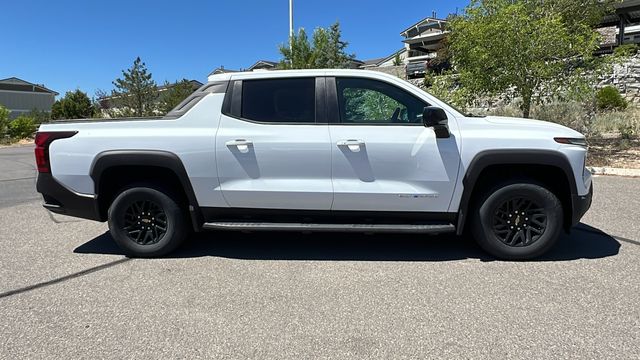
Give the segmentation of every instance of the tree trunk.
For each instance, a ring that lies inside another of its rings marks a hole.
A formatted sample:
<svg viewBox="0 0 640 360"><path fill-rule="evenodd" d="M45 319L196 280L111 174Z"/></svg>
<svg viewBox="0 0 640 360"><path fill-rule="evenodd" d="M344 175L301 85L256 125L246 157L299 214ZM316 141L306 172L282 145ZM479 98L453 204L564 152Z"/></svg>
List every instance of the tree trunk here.
<svg viewBox="0 0 640 360"><path fill-rule="evenodd" d="M532 91L528 90L524 90L523 92L522 90L522 98L523 102L521 106L521 109L523 113L523 117L525 118L529 118L530 117L530 113L532 100Z"/></svg>

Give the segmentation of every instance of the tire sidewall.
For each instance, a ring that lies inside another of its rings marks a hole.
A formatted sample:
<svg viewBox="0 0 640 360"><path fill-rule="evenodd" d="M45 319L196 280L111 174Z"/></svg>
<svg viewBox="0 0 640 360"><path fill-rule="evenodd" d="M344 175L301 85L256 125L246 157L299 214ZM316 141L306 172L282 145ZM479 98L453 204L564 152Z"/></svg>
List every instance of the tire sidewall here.
<svg viewBox="0 0 640 360"><path fill-rule="evenodd" d="M114 200L108 211L108 223L111 234L117 244L128 256L137 257L154 257L166 254L178 247L184 238L186 233L184 214L182 210L179 206L172 198L160 191L152 188L142 187L134 187L122 191ZM124 214L128 207L134 202L144 200L152 201L162 208L166 215L167 219L167 231L157 243L148 245L141 245L132 240L124 230Z"/></svg>
<svg viewBox="0 0 640 360"><path fill-rule="evenodd" d="M479 245L492 254L498 257L508 259L529 259L539 256L549 250L555 244L561 233L563 221L563 213L561 204L555 195L545 188L536 184L524 183L517 183L500 187L489 193L481 203L475 215L476 219L474 229ZM547 226L543 234L532 244L520 247L509 246L501 241L495 234L492 227L493 218L496 210L500 205L509 200L518 197L530 199L545 209L547 217Z"/></svg>

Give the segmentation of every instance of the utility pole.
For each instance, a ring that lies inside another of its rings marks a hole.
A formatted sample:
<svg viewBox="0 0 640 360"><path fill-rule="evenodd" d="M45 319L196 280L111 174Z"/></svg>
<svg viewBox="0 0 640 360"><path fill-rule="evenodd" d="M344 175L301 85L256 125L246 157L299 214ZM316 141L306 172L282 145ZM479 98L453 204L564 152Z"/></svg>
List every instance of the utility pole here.
<svg viewBox="0 0 640 360"><path fill-rule="evenodd" d="M292 40L294 35L293 24L293 0L289 0L289 41L290 49L292 49Z"/></svg>

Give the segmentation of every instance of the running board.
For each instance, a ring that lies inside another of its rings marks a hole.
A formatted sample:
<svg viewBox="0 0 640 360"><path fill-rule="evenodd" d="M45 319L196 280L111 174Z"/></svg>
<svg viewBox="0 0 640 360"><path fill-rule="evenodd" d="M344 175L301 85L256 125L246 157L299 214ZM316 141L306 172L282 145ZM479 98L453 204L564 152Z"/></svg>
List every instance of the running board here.
<svg viewBox="0 0 640 360"><path fill-rule="evenodd" d="M355 232L396 233L422 233L437 234L455 232L455 226L452 224L333 224L311 223L284 223L262 222L208 222L203 225L203 229L208 230L233 230L256 231L306 231L341 232Z"/></svg>

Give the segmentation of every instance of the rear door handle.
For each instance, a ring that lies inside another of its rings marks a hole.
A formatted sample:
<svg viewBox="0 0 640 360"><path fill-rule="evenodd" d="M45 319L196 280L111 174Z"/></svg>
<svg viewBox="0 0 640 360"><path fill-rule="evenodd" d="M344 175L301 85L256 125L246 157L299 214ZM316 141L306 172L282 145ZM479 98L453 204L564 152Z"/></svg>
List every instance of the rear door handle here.
<svg viewBox="0 0 640 360"><path fill-rule="evenodd" d="M342 147L348 147L350 151L354 152L358 152L362 149L360 148L365 145L365 142L361 140L351 139L347 140L341 140L337 142L337 146Z"/></svg>
<svg viewBox="0 0 640 360"><path fill-rule="evenodd" d="M231 147L235 147L241 152L245 153L249 151L249 146L253 145L252 141L247 140L243 139L235 139L237 140L232 140L225 142L226 146Z"/></svg>

